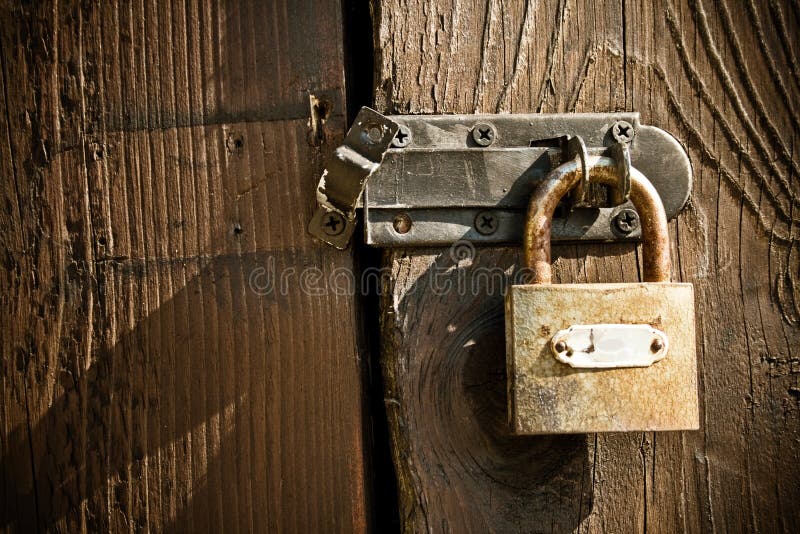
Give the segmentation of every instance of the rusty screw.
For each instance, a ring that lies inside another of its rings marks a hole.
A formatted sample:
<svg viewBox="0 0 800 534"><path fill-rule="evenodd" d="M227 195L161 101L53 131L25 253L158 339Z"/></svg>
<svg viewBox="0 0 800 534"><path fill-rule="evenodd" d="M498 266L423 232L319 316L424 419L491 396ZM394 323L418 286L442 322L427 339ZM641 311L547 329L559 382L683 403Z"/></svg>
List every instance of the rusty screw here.
<svg viewBox="0 0 800 534"><path fill-rule="evenodd" d="M345 220L343 216L336 212L329 212L325 217L325 221L322 226L324 233L329 236L335 236L341 234L344 230L346 226Z"/></svg>
<svg viewBox="0 0 800 534"><path fill-rule="evenodd" d="M400 213L396 215L393 221L393 227L395 231L399 234L405 234L409 232L412 226L412 221L409 215L405 213Z"/></svg>
<svg viewBox="0 0 800 534"><path fill-rule="evenodd" d="M412 139L411 131L407 126L403 125L399 125L399 128L395 136L392 141L392 146L396 148L405 148L411 143Z"/></svg>
<svg viewBox="0 0 800 534"><path fill-rule="evenodd" d="M663 343L661 339L657 338L652 341L651 346L650 348L652 353L658 353L663 347Z"/></svg>
<svg viewBox="0 0 800 534"><path fill-rule="evenodd" d="M567 347L566 343L562 340L557 342L554 346L555 350L559 353L564 352L567 348Z"/></svg>
<svg viewBox="0 0 800 534"><path fill-rule="evenodd" d="M613 139L620 143L630 143L633 139L635 135L634 127L627 121L620 120L614 123L611 130Z"/></svg>
<svg viewBox="0 0 800 534"><path fill-rule="evenodd" d="M489 146L494 142L496 135L495 129L491 124L485 123L477 123L472 130L472 137L476 144L484 147Z"/></svg>
<svg viewBox="0 0 800 534"><path fill-rule="evenodd" d="M640 223L638 214L634 209L626 208L619 211L614 218L614 225L619 231L625 234L630 234L638 228Z"/></svg>
<svg viewBox="0 0 800 534"><path fill-rule="evenodd" d="M496 215L489 211L481 211L476 216L474 220L474 227L481 235L491 235L495 233L499 225Z"/></svg>
<svg viewBox="0 0 800 534"><path fill-rule="evenodd" d="M372 144L380 142L383 136L383 129L381 125L377 124L369 124L365 127L364 132L366 135L366 139L368 143Z"/></svg>

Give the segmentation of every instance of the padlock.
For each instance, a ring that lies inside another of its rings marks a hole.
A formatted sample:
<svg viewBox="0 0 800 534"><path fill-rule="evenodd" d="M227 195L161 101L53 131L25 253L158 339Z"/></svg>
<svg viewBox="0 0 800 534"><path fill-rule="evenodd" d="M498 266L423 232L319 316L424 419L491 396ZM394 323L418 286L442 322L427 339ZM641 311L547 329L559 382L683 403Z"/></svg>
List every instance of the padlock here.
<svg viewBox="0 0 800 534"><path fill-rule="evenodd" d="M581 163L577 158L554 169L536 189L530 202L524 237L524 261L531 284L511 286L505 302L509 421L514 434L546 434L642 431L689 430L699 428L699 416L693 286L687 283L671 283L667 218L657 191L642 173L630 167L630 198L639 213L643 239L643 283L551 284L550 239L552 216L560 199L576 185L582 177ZM614 159L591 155L586 161L590 181L614 187L617 183L619 168Z"/></svg>

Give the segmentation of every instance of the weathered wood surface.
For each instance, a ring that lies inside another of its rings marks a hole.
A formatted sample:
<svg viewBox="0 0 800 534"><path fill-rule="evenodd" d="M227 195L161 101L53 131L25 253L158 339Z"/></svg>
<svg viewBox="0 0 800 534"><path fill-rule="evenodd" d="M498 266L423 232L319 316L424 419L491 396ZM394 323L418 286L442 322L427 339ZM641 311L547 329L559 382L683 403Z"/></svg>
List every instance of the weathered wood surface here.
<svg viewBox="0 0 800 534"><path fill-rule="evenodd" d="M464 243L452 250L394 251L385 256L392 273L384 295L382 320L384 380L404 530L411 532L542 532L546 531L663 532L735 531L796 532L800 529L800 391L797 197L800 183L798 151L800 84L797 2L706 0L588 2L569 0L515 2L459 0L376 2L377 109L387 112L419 113L637 110L645 122L671 131L688 149L696 177L691 203L670 227L674 265L673 280L692 282L696 289L701 431L520 438L509 436L505 420L505 377L501 287L519 267L518 249L472 249ZM558 282L638 281L637 248L625 245L556 246L555 273ZM486 276L486 269L501 268L500 276Z"/></svg>
<svg viewBox="0 0 800 534"><path fill-rule="evenodd" d="M339 2L177 1L156 2L2 2L0 6L0 122L0 257L0 345L3 351L0 378L0 529L19 532L214 531L351 532L366 529L359 358L354 297L303 291L298 277L305 266L352 268L352 255L315 244L305 232L324 155L340 140L344 127L342 14ZM268 284L292 268L284 290ZM325 101L311 122L311 94Z"/></svg>

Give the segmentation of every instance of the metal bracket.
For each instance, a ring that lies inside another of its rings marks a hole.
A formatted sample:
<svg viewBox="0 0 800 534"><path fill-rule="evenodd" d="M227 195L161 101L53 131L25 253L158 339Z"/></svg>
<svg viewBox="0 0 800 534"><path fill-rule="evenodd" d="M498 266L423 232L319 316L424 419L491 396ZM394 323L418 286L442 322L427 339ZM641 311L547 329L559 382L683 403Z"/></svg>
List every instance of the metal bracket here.
<svg viewBox="0 0 800 534"><path fill-rule="evenodd" d="M346 246L352 232L356 202L366 182L363 198L366 243L381 247L447 245L463 239L485 244L520 242L527 205L535 185L559 164L576 156L607 155L620 164L620 184L599 199L580 187L556 214L552 227L553 241L604 241L635 240L640 238L638 214L627 199L630 190L629 171L631 164L646 175L657 189L670 219L682 209L691 191L692 175L688 155L672 136L659 128L640 124L639 113L490 115L413 115L384 117L365 107L345 139L345 146L363 155L365 145L369 150L369 165L359 165L339 153L320 180L320 207L308 229L315 235L340 248ZM323 229L331 212L341 215L346 223L345 230L334 236ZM371 144L364 138L371 124L383 127L380 139ZM332 195L344 188L346 195Z"/></svg>
<svg viewBox="0 0 800 534"><path fill-rule="evenodd" d="M325 170L320 180L317 191L318 207L308 226L309 232L323 241L343 250L348 244L355 227L355 210L367 180L379 167L385 153L398 131L399 125L386 117L365 106L360 111L344 140L344 144L335 150L334 157Z"/></svg>

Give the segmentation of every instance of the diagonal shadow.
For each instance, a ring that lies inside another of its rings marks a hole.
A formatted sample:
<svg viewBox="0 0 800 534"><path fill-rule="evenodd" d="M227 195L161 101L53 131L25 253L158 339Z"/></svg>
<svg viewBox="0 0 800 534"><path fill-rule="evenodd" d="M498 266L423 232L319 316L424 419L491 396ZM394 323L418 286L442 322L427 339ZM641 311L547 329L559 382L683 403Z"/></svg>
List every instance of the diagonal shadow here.
<svg viewBox="0 0 800 534"><path fill-rule="evenodd" d="M555 532L573 532L591 512L593 459L585 435L519 436L511 434L507 421L507 392L503 297L510 283L520 283L519 250L497 248L471 249L471 245L461 249L414 251L414 255L434 255L431 265L410 286L401 290L394 317L388 314L391 305L385 299L383 335L396 345L383 358L383 372L388 384L386 404L393 435L395 462L405 499L401 516L407 517L421 506L436 515L424 521L445 521L451 531L486 528L496 532L539 531L545 526ZM577 247L563 247L558 250L565 257L578 258Z"/></svg>
<svg viewBox="0 0 800 534"><path fill-rule="evenodd" d="M585 435L513 436L508 425L504 306L504 297L511 284L525 283L527 273L521 263L521 249L490 247L476 249L470 240L479 237L471 229L449 249L420 249L386 257L403 258L401 271L384 278L383 346L390 348L383 358L383 374L387 384L387 411L392 431L395 465L401 486L401 516L414 526L457 531L486 529L499 532L536 532L540 531L573 532L592 511L594 458ZM506 196L530 197L543 167L549 168L549 162L537 161L517 180ZM562 245L553 247L553 256L576 261L586 255L587 245ZM616 257L636 247L631 242L589 247L594 255ZM406 255L414 258L413 283L395 289L405 279ZM429 260L426 270L416 274L416 269ZM408 518L423 517L419 525ZM448 527L430 524L442 520Z"/></svg>
<svg viewBox="0 0 800 534"><path fill-rule="evenodd" d="M279 529L353 511L341 524L359 523L364 489L342 487L362 479L359 415L343 423L359 403L333 406L343 396L358 397L329 377L357 376L359 363L349 337L328 343L322 336L304 336L292 320L329 315L338 299L306 299L296 291L266 297L248 290L248 274L269 260L265 254L163 259L104 259L87 268L78 252L65 255L79 273L68 277L82 292L74 295L54 281L37 290L45 299L73 298L72 330L56 341L65 353L46 357L60 369L25 369L35 357L36 340L15 339L18 373L5 383L16 418L32 422L2 429L0 526L16 531L137 529L170 530ZM340 5L333 2L159 2L125 6L34 3L2 8L5 80L18 78L31 98L16 98L5 105L27 111L6 118L35 149L50 153L22 174L34 193L20 201L19 210L48 210L50 169L65 148L53 145L40 124L59 123L82 156L84 144L101 146L109 162L101 177L89 176L89 192L80 191L85 170L72 160L60 163L66 196L109 199L110 213L92 204L69 206L72 217L82 218L85 212L131 241L120 250L162 250L195 234L180 229L184 221L151 211L149 192L169 194L170 203L194 182L184 208L203 216L211 207L210 237L197 230L198 250L238 250L242 244L230 242L228 222L250 212L271 245L293 249L277 252L284 266L349 264L349 256L319 253L307 238L286 239L290 232L302 233L314 197L311 176L342 134L342 96ZM109 235L88 235L84 222L34 216L36 239L70 233L69 246L98 239L95 257L105 256ZM306 141L310 94L330 100L319 126ZM227 123L258 133L261 142L219 141ZM208 159L190 156L205 143ZM311 366L296 355L318 355ZM352 458L336 458L339 450L352 450ZM82 306L93 307L93 317L84 317ZM86 108L83 118L66 108ZM352 301L337 301L351 314ZM69 72L63 81L48 72ZM333 365L353 366L339 374ZM334 446L312 442L339 439ZM301 391L310 383L317 392ZM80 354L88 343L91 355Z"/></svg>
<svg viewBox="0 0 800 534"><path fill-rule="evenodd" d="M249 273L268 264L271 257L264 253L180 262L108 262L99 267L99 284L117 295L116 301L122 304L115 314L119 323L146 306L147 296L167 278L189 278L185 285L138 319L130 330L120 335L113 346L98 349L88 369L61 368L58 381L65 391L30 429L21 424L9 432L0 464L5 478L14 481L14 489L0 508L0 527L22 532L61 530L84 523L90 532L136 527L172 531L218 530L255 524L277 528L278 513L269 518L265 509L251 506L247 492L224 491L251 477L265 478L279 471L279 459L270 453L285 421L268 420L259 425L251 420L254 413L281 393L275 377L285 363L279 351L268 350L276 319L291 297L276 291L267 296L251 290ZM230 518L230 510L246 511L242 517ZM298 260L288 256L278 261L288 265ZM240 442L243 435L259 445ZM118 298L129 290L130 301Z"/></svg>

